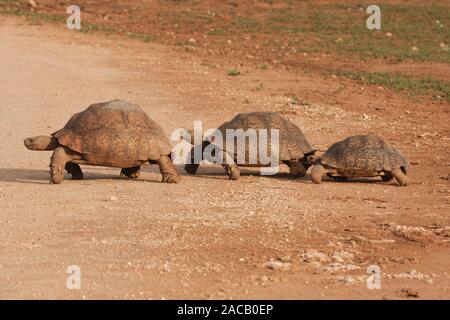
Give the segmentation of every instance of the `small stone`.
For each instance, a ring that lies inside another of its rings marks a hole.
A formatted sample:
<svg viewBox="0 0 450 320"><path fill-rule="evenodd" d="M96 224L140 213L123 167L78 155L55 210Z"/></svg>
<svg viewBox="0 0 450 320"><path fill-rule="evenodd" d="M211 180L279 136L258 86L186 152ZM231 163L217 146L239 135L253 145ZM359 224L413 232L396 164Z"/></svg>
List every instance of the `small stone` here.
<svg viewBox="0 0 450 320"><path fill-rule="evenodd" d="M301 257L305 262L309 263L318 262L319 264L326 263L330 262L331 260L327 255L323 253L313 249L311 250L309 250L305 253L301 255Z"/></svg>
<svg viewBox="0 0 450 320"><path fill-rule="evenodd" d="M289 269L291 265L290 263L286 263L279 261L270 261L265 263L265 267L272 270L285 270Z"/></svg>
<svg viewBox="0 0 450 320"><path fill-rule="evenodd" d="M277 259L282 262L288 263L292 262L292 258L289 256L283 256Z"/></svg>
<svg viewBox="0 0 450 320"><path fill-rule="evenodd" d="M116 201L119 199L115 196L111 196L110 199L112 201Z"/></svg>
<svg viewBox="0 0 450 320"><path fill-rule="evenodd" d="M417 52L419 51L419 48L415 46L413 46L412 49L412 51Z"/></svg>
<svg viewBox="0 0 450 320"><path fill-rule="evenodd" d="M387 32L386 35L388 37L392 37L393 34L391 32Z"/></svg>

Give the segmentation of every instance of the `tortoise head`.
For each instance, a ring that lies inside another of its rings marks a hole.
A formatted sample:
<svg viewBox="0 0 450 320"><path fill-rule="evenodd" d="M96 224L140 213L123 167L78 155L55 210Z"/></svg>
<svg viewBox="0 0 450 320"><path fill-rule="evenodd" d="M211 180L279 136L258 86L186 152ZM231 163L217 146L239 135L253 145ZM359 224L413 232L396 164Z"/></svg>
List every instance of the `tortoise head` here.
<svg viewBox="0 0 450 320"><path fill-rule="evenodd" d="M306 170L312 165L313 165L318 161L319 157L316 155L315 154L316 150L314 150L310 152L309 153L304 155L303 160L303 164Z"/></svg>
<svg viewBox="0 0 450 320"><path fill-rule="evenodd" d="M57 139L51 136L34 136L36 137L31 137L27 138L24 140L24 144L29 150L42 151L49 150L53 150L58 146L58 142Z"/></svg>

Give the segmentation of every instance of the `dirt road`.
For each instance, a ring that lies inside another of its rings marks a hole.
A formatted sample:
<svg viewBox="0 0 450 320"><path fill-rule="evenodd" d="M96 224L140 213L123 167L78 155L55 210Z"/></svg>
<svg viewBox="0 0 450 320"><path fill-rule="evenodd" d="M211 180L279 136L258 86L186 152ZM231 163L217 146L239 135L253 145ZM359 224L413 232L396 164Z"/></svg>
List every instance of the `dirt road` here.
<svg viewBox="0 0 450 320"><path fill-rule="evenodd" d="M349 84L343 90L339 79L324 80L313 76L242 66L240 77L228 77L225 72L226 60L203 60L183 51L109 35L90 35L68 31L62 26L33 26L23 20L0 16L0 120L0 298L108 298L143 299L198 298L290 299L305 298L415 298L450 298L450 187L449 183L450 157L449 105L417 102L386 90ZM206 127L215 127L238 112L253 110L279 111L299 125L317 148L322 149L350 134L377 132L400 148L412 161L411 185L405 188L366 180L342 183L326 181L320 186L312 184L308 178L292 180L285 172L273 177L260 177L250 170L237 182L227 180L220 167L202 168L198 177L184 176L178 185L161 184L157 168L145 167L141 180L131 181L120 177L117 169L86 167L84 181L65 180L61 185L48 185L49 152L30 152L22 145L25 137L53 132L62 127L72 114L95 102L106 101L115 98L137 103L169 133L176 128L190 126L194 120L203 120ZM75 264L81 269L81 290L70 290L66 288L67 267ZM366 268L376 264L381 270L381 290L368 290ZM292 104L286 94L292 90L312 104Z"/></svg>

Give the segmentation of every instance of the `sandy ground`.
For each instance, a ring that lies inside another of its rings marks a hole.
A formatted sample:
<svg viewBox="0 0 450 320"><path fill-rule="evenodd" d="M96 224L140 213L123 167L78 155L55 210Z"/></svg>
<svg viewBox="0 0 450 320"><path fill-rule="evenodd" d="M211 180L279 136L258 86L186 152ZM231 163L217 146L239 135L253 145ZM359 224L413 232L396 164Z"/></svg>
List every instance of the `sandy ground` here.
<svg viewBox="0 0 450 320"><path fill-rule="evenodd" d="M226 60L205 61L182 51L113 36L78 34L57 26L32 26L24 20L2 16L0 22L1 143L0 150L0 298L112 299L116 298L135 299L205 298L280 299L316 298L349 299L450 298L450 226L449 222L450 194L449 176L450 164L450 109L448 104L414 101L380 88L365 88L349 83L343 87L339 79L323 79L312 76L244 66L240 77L227 77L225 70ZM322 149L348 135L375 131L400 148L412 160L411 185L405 188L368 180L340 183L328 181L316 186L307 178L291 179L286 172L274 177L259 177L255 171L243 170L246 174L237 182L227 180L220 167L202 167L199 176L191 177L182 172L182 182L176 185L161 184L157 168L146 166L140 180L132 181L120 177L117 168L84 167L86 179L82 181L65 180L61 185L49 185L48 180L49 152L29 152L22 143L25 137L53 132L62 127L72 114L95 102L105 101L118 98L137 103L169 133L176 128L190 126L194 120L203 120L206 128L215 127L238 112L254 110L277 110L299 125L317 148ZM78 265L81 270L81 290L69 290L66 286L68 265ZM369 290L366 285L367 269L372 264L381 268L381 290ZM291 90L313 102L307 105L291 105L287 95Z"/></svg>

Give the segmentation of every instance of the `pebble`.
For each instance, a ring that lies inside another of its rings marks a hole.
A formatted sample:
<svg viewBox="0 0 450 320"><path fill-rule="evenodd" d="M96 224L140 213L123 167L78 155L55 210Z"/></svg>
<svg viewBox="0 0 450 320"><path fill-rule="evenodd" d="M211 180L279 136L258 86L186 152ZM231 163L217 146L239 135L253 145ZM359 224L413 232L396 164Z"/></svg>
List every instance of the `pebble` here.
<svg viewBox="0 0 450 320"><path fill-rule="evenodd" d="M265 263L265 267L272 270L286 270L290 268L291 265L292 264L279 261L269 261Z"/></svg>
<svg viewBox="0 0 450 320"><path fill-rule="evenodd" d="M318 262L319 264L326 263L330 262L331 260L327 255L314 249L310 250L309 250L303 254L301 256L304 262L311 263Z"/></svg>

